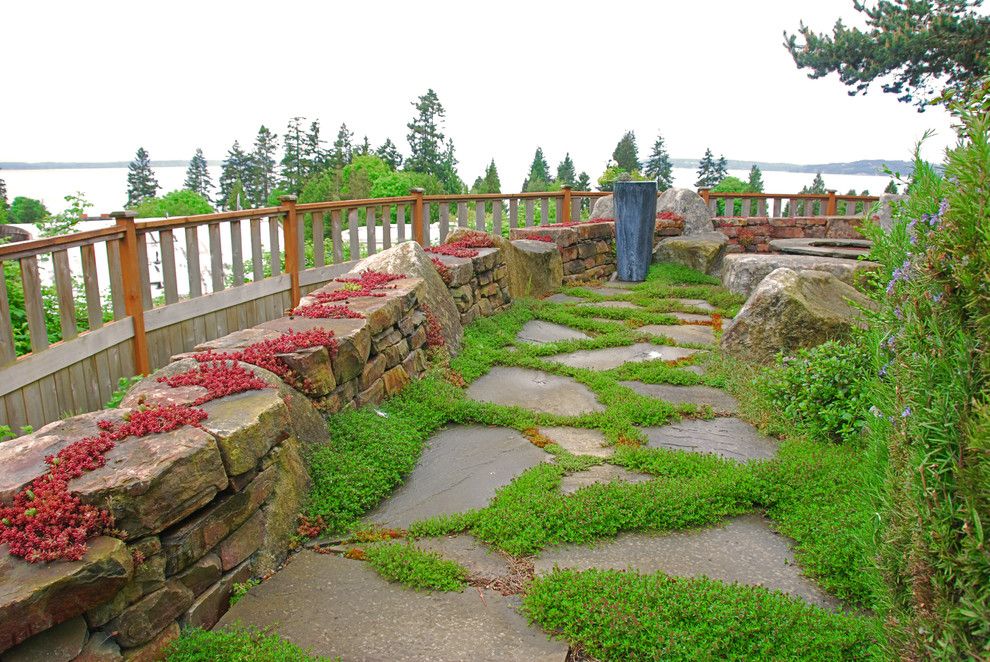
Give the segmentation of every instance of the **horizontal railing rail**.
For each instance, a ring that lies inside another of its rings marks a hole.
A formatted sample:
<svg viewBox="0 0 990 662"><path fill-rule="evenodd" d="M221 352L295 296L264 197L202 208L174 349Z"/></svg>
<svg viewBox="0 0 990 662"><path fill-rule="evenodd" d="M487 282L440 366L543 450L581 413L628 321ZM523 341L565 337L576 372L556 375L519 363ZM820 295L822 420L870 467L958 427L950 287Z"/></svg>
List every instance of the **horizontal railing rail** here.
<svg viewBox="0 0 990 662"><path fill-rule="evenodd" d="M361 258L411 238L426 246L442 242L458 227L502 235L514 229L591 218L595 201L609 192L563 189L544 192L430 195L416 188L407 196L298 204L295 196L282 197L280 206L160 219L137 220L132 212L117 212L101 220L110 226L63 235L0 245L0 370L0 424L38 426L66 415L99 408L111 394L119 378L148 373L201 342L278 317L297 305L302 295L350 269ZM718 193L701 189L702 198L719 215L787 215L834 214L838 204L866 210L876 197L805 194Z"/></svg>
<svg viewBox="0 0 990 662"><path fill-rule="evenodd" d="M840 195L832 190L823 193L774 194L751 192L719 192L703 188L698 191L715 216L742 217L760 217L775 218L805 216L834 216L841 215L850 216L865 213L880 199L876 196L862 195Z"/></svg>

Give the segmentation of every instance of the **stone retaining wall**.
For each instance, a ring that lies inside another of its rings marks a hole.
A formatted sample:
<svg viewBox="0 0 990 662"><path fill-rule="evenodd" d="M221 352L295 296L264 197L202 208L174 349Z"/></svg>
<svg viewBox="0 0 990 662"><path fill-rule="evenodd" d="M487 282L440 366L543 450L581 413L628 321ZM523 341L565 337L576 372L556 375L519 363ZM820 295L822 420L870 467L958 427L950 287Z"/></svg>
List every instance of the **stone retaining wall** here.
<svg viewBox="0 0 990 662"><path fill-rule="evenodd" d="M181 626L212 627L227 609L233 585L274 572L287 556L309 481L303 457L306 446L330 441L326 423L320 412L380 402L426 370L426 317L420 306L422 279L406 278L389 283L381 296L350 299L345 304L364 319L315 319L289 316L200 345L196 351L232 352L291 330L333 330L340 346L334 358L323 345L278 356L297 374L305 395L266 369L240 364L271 387L218 398L200 406L209 415L198 427L184 426L170 432L126 438L106 454L106 464L69 482L70 494L114 514L115 535L90 539L83 560L30 564L0 547L0 648L3 660L153 660L178 634ZM134 386L118 409L90 413L53 423L30 435L0 444L0 500L6 502L47 469L44 458L80 439L99 434L99 421L123 422L133 410L160 405L191 405L207 391L199 386L170 387L157 379L183 373L201 364L190 354L175 357L172 363ZM317 291L334 291L348 286L335 282Z"/></svg>
<svg viewBox="0 0 990 662"><path fill-rule="evenodd" d="M467 258L439 255L434 256L450 270L450 281L448 288L460 315L461 323L465 326L478 317L488 316L505 308L511 301L509 286L508 270L503 250L496 248L477 248L478 256Z"/></svg>
<svg viewBox="0 0 990 662"><path fill-rule="evenodd" d="M791 238L827 238L860 239L864 238L858 229L864 218L860 216L817 216L813 217L789 217L779 218L757 217L717 217L712 219L716 230L726 235L729 239L729 253L751 252L766 253L771 252L770 241L774 239Z"/></svg>

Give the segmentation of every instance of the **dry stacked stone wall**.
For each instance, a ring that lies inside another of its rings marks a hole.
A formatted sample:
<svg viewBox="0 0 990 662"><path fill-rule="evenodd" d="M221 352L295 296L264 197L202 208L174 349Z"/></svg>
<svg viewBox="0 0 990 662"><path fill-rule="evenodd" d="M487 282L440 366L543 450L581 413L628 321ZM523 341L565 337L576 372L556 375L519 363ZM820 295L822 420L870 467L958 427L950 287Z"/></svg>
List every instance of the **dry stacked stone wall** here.
<svg viewBox="0 0 990 662"><path fill-rule="evenodd" d="M426 317L420 305L422 279L400 278L351 298L343 294L364 286L336 281L310 294L292 315L206 343L136 384L118 409L90 413L53 423L27 436L0 444L0 505L9 505L49 469L45 457L139 417L140 412L202 409L205 419L166 431L122 438L102 457L106 463L67 482L67 494L113 515L113 529L88 540L81 559L30 563L0 545L0 657L4 660L155 660L184 626L212 627L227 610L234 585L274 572L286 558L309 482L303 457L306 446L330 440L322 412L379 401L397 391L426 370ZM280 375L238 359L262 344L313 330L332 332L335 343L285 349L276 359L292 372ZM214 365L242 369L237 378L260 381L250 389L209 400L204 395L229 385L171 385L165 381ZM347 318L308 316L323 300L336 301L327 311Z"/></svg>
<svg viewBox="0 0 990 662"><path fill-rule="evenodd" d="M448 288L460 315L461 323L465 326L478 317L489 316L505 308L511 301L508 269L503 251L498 248L482 248L466 249L478 254L472 257L459 257L441 254L435 256L449 271Z"/></svg>
<svg viewBox="0 0 990 662"><path fill-rule="evenodd" d="M864 218L857 216L844 217L836 216L816 216L812 217L785 217L779 218L757 217L717 217L712 219L716 230L726 235L729 239L728 253L750 252L765 253L771 252L770 241L776 239L811 238L860 239L864 238L858 229Z"/></svg>

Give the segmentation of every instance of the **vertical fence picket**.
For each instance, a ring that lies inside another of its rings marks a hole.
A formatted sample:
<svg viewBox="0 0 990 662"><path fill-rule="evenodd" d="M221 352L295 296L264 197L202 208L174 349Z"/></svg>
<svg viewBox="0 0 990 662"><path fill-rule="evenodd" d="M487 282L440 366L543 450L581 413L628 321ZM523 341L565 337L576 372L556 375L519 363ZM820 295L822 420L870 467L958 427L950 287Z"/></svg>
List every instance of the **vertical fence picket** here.
<svg viewBox="0 0 990 662"><path fill-rule="evenodd" d="M93 244L88 244L80 247L84 289L87 312L88 329L94 330L103 326L103 320L102 303L100 293L95 248Z"/></svg>
<svg viewBox="0 0 990 662"><path fill-rule="evenodd" d="M446 239L449 233L450 227L450 206L442 202L439 207L439 240L442 244Z"/></svg>
<svg viewBox="0 0 990 662"><path fill-rule="evenodd" d="M126 314L124 302L122 268L121 264L120 247L120 240L111 240L106 242L107 259L108 263L109 282L111 291L111 301L113 312L113 318L115 321L124 318Z"/></svg>
<svg viewBox="0 0 990 662"><path fill-rule="evenodd" d="M242 240L242 223L240 219L236 219L229 222L229 231L231 239L231 255L232 283L234 287L243 285L244 281L244 264Z"/></svg>
<svg viewBox="0 0 990 662"><path fill-rule="evenodd" d="M190 298L202 296L202 278L200 264L200 259L198 237L198 231L196 226L185 227L186 259ZM260 281L261 277L256 274L256 279Z"/></svg>
<svg viewBox="0 0 990 662"><path fill-rule="evenodd" d="M518 200L515 198L510 198L509 203L509 215L508 219L510 230L518 227Z"/></svg>
<svg viewBox="0 0 990 662"><path fill-rule="evenodd" d="M380 216L382 220L382 246L383 250L391 248L392 244L391 229L391 206L385 205L380 208Z"/></svg>
<svg viewBox="0 0 990 662"><path fill-rule="evenodd" d="M334 264L342 263L343 259L342 221L341 219L342 211L336 209L331 212L331 240L332 260Z"/></svg>
<svg viewBox="0 0 990 662"><path fill-rule="evenodd" d="M360 246L358 232L358 211L356 208L348 210L348 228L350 255L350 260L356 260L360 259Z"/></svg>
<svg viewBox="0 0 990 662"><path fill-rule="evenodd" d="M324 212L314 212L312 215L312 231L314 267L321 267L325 266L326 260L326 248L324 240Z"/></svg>
<svg viewBox="0 0 990 662"><path fill-rule="evenodd" d="M150 233L137 233L136 239L137 243L137 253L141 300L143 308L147 310L151 309L153 305L150 283L150 262L148 258L148 238Z"/></svg>
<svg viewBox="0 0 990 662"><path fill-rule="evenodd" d="M502 236L502 222L503 204L501 199L493 201L492 205L493 215L493 224L492 233L496 236Z"/></svg>
<svg viewBox="0 0 990 662"><path fill-rule="evenodd" d="M77 337L78 333L75 316L75 306L71 272L69 262L68 252L65 250L53 251L53 257L54 279L58 303L58 313L62 339L67 340Z"/></svg>
<svg viewBox="0 0 990 662"><path fill-rule="evenodd" d="M486 219L485 208L486 206L484 200L477 200L475 203L475 229L484 232L486 229Z"/></svg>
<svg viewBox="0 0 990 662"><path fill-rule="evenodd" d="M178 296L176 266L174 250L174 239L172 230L163 230L159 233L160 245L160 251L162 263L163 286L166 305L178 302Z"/></svg>
<svg viewBox="0 0 990 662"><path fill-rule="evenodd" d="M271 274L273 277L281 274L282 270L280 244L279 221L279 216L268 216L268 224L270 244L270 252Z"/></svg>
<svg viewBox="0 0 990 662"><path fill-rule="evenodd" d="M19 258L20 265L25 309L32 352L40 352L49 346L41 293L41 284L36 256Z"/></svg>
<svg viewBox="0 0 990 662"><path fill-rule="evenodd" d="M14 361L16 357L16 352L11 323L7 284L3 267L3 262L0 262L0 362L5 364Z"/></svg>
<svg viewBox="0 0 990 662"><path fill-rule="evenodd" d="M432 243L431 203L423 201L423 246L428 248Z"/></svg>
<svg viewBox="0 0 990 662"><path fill-rule="evenodd" d="M541 198L540 202L541 208L541 220L540 225L547 225L551 223L550 214L550 198Z"/></svg>
<svg viewBox="0 0 990 662"><path fill-rule="evenodd" d="M532 227L534 223L534 200L531 198L525 198L525 227Z"/></svg>
<svg viewBox="0 0 990 662"><path fill-rule="evenodd" d="M220 229L219 223L210 223L208 226L208 233L210 250L211 266L211 277L212 291L217 292L222 291L225 285L224 278Z"/></svg>
<svg viewBox="0 0 990 662"><path fill-rule="evenodd" d="M457 215L458 227L467 227L468 223L467 212L467 208L466 203L461 202L457 204Z"/></svg>
<svg viewBox="0 0 990 662"><path fill-rule="evenodd" d="M367 254L372 255L376 253L376 220L375 207L365 207L366 221L366 232Z"/></svg>
<svg viewBox="0 0 990 662"><path fill-rule="evenodd" d="M404 204L397 205L396 218L397 241L401 242L406 239L406 235L405 231L406 227L406 205Z"/></svg>
<svg viewBox="0 0 990 662"><path fill-rule="evenodd" d="M264 279L263 256L263 252L261 236L261 218L250 218L250 233L252 257L252 275L254 283Z"/></svg>

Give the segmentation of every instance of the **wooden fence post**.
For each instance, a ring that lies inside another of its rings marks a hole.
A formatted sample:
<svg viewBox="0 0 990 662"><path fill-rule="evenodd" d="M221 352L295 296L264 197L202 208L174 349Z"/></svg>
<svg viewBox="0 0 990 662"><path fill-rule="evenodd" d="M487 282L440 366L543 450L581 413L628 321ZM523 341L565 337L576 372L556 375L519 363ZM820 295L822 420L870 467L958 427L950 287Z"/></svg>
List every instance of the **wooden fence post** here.
<svg viewBox="0 0 990 662"><path fill-rule="evenodd" d="M424 204L423 197L425 190L421 188L412 188L411 193L415 198L413 205L412 234L414 240L418 242L421 246L426 246L424 230Z"/></svg>
<svg viewBox="0 0 990 662"><path fill-rule="evenodd" d="M111 217L116 219L116 226L125 232L119 247L125 311L126 315L132 319L134 335L133 342L135 372L143 375L150 374L150 365L147 338L145 330L141 289L141 283L135 222L136 212L132 211L111 212Z"/></svg>
<svg viewBox="0 0 990 662"><path fill-rule="evenodd" d="M825 215L828 216L833 216L837 215L837 203L836 190L827 190L828 198Z"/></svg>
<svg viewBox="0 0 990 662"><path fill-rule="evenodd" d="M568 185L562 186L563 196L562 210L561 214L562 218L557 219L557 223L565 223L570 221L571 217L572 195L572 187Z"/></svg>
<svg viewBox="0 0 990 662"><path fill-rule="evenodd" d="M699 188L698 193L702 198L707 206L709 202L709 196L710 188Z"/></svg>
<svg viewBox="0 0 990 662"><path fill-rule="evenodd" d="M293 195L284 195L279 198L286 213L283 222L285 261L285 270L290 277L290 291L291 309L298 307L301 296L300 281L299 230L298 217L296 208L297 196Z"/></svg>

